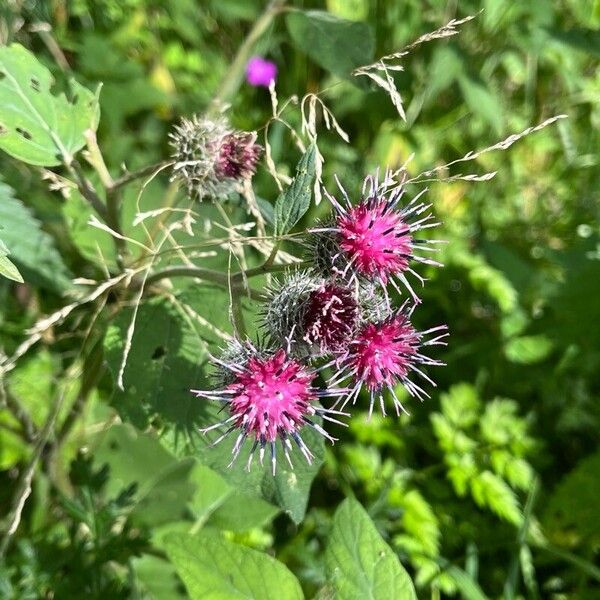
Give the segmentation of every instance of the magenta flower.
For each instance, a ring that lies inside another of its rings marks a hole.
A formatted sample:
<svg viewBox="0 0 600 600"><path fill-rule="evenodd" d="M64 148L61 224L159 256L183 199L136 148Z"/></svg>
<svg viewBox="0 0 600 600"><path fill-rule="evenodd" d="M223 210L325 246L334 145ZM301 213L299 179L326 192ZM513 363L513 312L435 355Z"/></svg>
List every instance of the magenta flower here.
<svg viewBox="0 0 600 600"><path fill-rule="evenodd" d="M421 400L429 396L426 391L408 377L414 372L434 386L436 385L421 369L419 365L440 366L444 364L421 353L421 348L433 345L446 345L447 327L442 325L420 332L415 329L409 319L412 311L405 303L396 313L383 321L366 324L358 333L350 344L347 352L338 362L348 371L338 379L343 380L352 375L356 383L343 403L343 407L351 400L355 402L362 386L366 387L370 394L369 416L372 414L375 399L378 395L382 412L385 416L383 389L387 387L392 397L398 417L402 411L408 414L397 397L394 388L400 382L410 394Z"/></svg>
<svg viewBox="0 0 600 600"><path fill-rule="evenodd" d="M223 371L225 385L224 389L217 391L192 390L197 396L222 402L228 407L229 415L225 420L202 430L203 433L227 425L226 431L212 443L217 444L235 430L239 431L233 450L232 465L240 453L245 440L249 437L254 439L247 462L248 471L256 449L260 444L259 455L262 464L267 443L270 448L273 475L276 471L276 439L280 439L285 458L293 469L289 452L292 447L290 439L294 441L309 464L314 457L298 432L307 424L333 443L335 439L311 418L317 415L324 419L344 425L330 414L345 414L323 408L316 402L321 398L339 395L346 390L330 389L320 390L312 386L317 373L289 355L289 351L279 349L273 352L261 352L249 343L234 342L234 353L243 358L229 361L212 358Z"/></svg>
<svg viewBox="0 0 600 600"><path fill-rule="evenodd" d="M256 87L257 86L269 87L270 84L275 81L277 73L277 67L275 63L258 56L253 56L248 62L246 68L246 79L249 84Z"/></svg>
<svg viewBox="0 0 600 600"><path fill-rule="evenodd" d="M398 206L405 189L401 186L391 187L391 183L387 178L380 186L375 178L367 177L363 186L363 194L369 185L368 194L358 204L353 205L345 191L340 187L346 203L340 203L332 195L326 194L337 213L331 226L315 230L316 237L313 252L316 262L321 269L339 274L353 282L358 278L379 283L384 288L389 283L400 292L397 281L404 285L416 303L421 302L406 276L408 272L424 284L424 279L410 267L412 261L441 267L439 262L419 255L420 251L435 251L438 240L416 238L418 231L438 225L433 216L427 212L431 204L419 202L424 190L403 207Z"/></svg>

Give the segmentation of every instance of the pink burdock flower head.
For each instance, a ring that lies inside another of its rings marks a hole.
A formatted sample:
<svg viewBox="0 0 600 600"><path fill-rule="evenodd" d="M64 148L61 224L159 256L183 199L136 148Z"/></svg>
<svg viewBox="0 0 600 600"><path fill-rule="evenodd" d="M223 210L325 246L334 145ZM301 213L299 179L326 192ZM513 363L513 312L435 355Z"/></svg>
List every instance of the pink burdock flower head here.
<svg viewBox="0 0 600 600"><path fill-rule="evenodd" d="M270 84L275 81L277 73L277 67L275 63L258 56L253 56L248 62L246 68L246 79L249 84L253 86L258 86L269 87Z"/></svg>
<svg viewBox="0 0 600 600"><path fill-rule="evenodd" d="M448 335L446 325L441 325L419 333L409 320L413 309L408 309L406 301L401 308L389 317L379 322L369 323L362 327L350 344L347 353L339 362L348 371L341 379L352 376L356 384L344 402L344 406L351 400L355 402L363 384L370 393L369 415L372 413L375 397L378 395L382 412L385 416L383 391L386 387L391 394L397 414L401 411L406 412L393 389L398 383L402 384L410 394L422 400L430 395L410 379L410 375L414 373L434 386L436 385L420 367L421 365L440 366L444 363L425 356L421 351L423 347L434 345L446 345L445 339Z"/></svg>
<svg viewBox="0 0 600 600"><path fill-rule="evenodd" d="M235 430L239 431L233 450L231 466L238 456L247 438L254 439L246 467L249 471L256 448L260 446L259 455L262 464L266 446L270 447L273 475L276 470L276 440L280 440L287 462L293 467L289 453L292 447L291 440L296 444L307 461L311 464L313 455L298 433L305 426L309 426L332 442L336 441L314 420L315 416L341 424L342 423L330 415L343 413L322 408L317 402L320 398L338 395L344 390L330 389L319 390L312 385L318 373L289 355L288 350L282 348L272 351L260 351L248 342L244 344L236 341L224 356L238 355L243 359L235 362L212 358L219 368L228 372L224 380L228 382L222 390L212 391L192 390L197 396L223 402L230 412L228 418L203 430L205 432L224 426L226 430L214 443L218 443Z"/></svg>
<svg viewBox="0 0 600 600"><path fill-rule="evenodd" d="M438 262L420 255L419 251L434 251L439 240L429 240L418 237L418 231L438 225L431 214L427 212L431 205L420 201L423 191L404 206L400 206L400 201L405 191L404 187L392 180L389 173L381 184L371 175L364 180L362 198L357 204L353 204L344 189L339 185L344 200L340 203L333 195L327 195L336 213L332 221L314 230L313 256L319 268L336 273L349 280L361 279L380 283L384 287L389 283L399 291L398 281L408 290L415 302L420 301L406 276L408 272L424 284L424 279L411 268L411 261L439 266Z"/></svg>
<svg viewBox="0 0 600 600"><path fill-rule="evenodd" d="M225 117L211 118L195 115L191 119L183 118L170 135L170 142L173 149L174 162L172 179L178 179L185 185L190 196L201 199L205 197L222 198L235 191L239 191L242 182L251 178L255 171L262 149L256 142L256 133L233 130Z"/></svg>

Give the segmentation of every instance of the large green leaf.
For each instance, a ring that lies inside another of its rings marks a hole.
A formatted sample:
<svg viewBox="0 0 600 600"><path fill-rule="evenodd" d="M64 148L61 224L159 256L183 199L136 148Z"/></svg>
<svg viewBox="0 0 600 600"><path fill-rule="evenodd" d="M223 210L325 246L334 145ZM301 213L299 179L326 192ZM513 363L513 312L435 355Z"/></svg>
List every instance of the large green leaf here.
<svg viewBox="0 0 600 600"><path fill-rule="evenodd" d="M201 405L190 393L190 389L203 384L203 364L207 360L206 346L198 334L186 321L183 314L173 305L162 299L156 299L140 305L135 321L134 331L123 377L123 391L115 385L113 403L121 415L139 428L143 430L154 416L159 417L161 421L176 427L178 431L188 431L197 424ZM133 308L122 312L109 327L105 339L105 357L116 382L124 354L127 331L134 317Z"/></svg>
<svg viewBox="0 0 600 600"><path fill-rule="evenodd" d="M47 289L60 292L72 287L70 274L55 246L53 238L41 229L41 224L21 201L15 198L12 189L0 180L0 223L3 227L2 238L6 248L15 262L23 273L28 282L37 284Z"/></svg>
<svg viewBox="0 0 600 600"><path fill-rule="evenodd" d="M282 235L286 233L296 224L309 208L315 174L315 157L316 149L313 143L307 150L298 163L296 170L296 175L288 189L277 198L274 209L275 217L275 235Z"/></svg>
<svg viewBox="0 0 600 600"><path fill-rule="evenodd" d="M96 129L99 119L98 96L76 82L71 80L71 100L63 94L54 95L50 92L53 82L51 72L36 59L34 55L19 44L13 44L7 47L0 47L0 147L15 158L34 165L51 166L70 161L73 154L85 145L84 132L88 129Z"/></svg>
<svg viewBox="0 0 600 600"><path fill-rule="evenodd" d="M99 435L99 443L94 449L94 458L99 466L106 464L110 467L110 477L107 483L107 494L115 495L128 485L137 484L136 504L131 515L136 521L156 525L182 518L186 512L187 501L192 497L194 487L189 477L194 464L192 459L178 461L162 446L156 437L138 432L133 427L126 425L114 425Z"/></svg>
<svg viewBox="0 0 600 600"><path fill-rule="evenodd" d="M374 37L368 24L339 18L327 12L315 10L305 11L297 11L289 12L286 18L286 24L291 37L295 45L322 67L341 77L348 77L353 69L371 62L373 57L374 47Z"/></svg>
<svg viewBox="0 0 600 600"><path fill-rule="evenodd" d="M230 542L212 533L203 532L196 536L180 534L171 534L166 537L164 543L167 554L186 586L192 600L233 600L237 599L250 600L302 600L304 596L297 580L287 567L270 556L252 549Z"/></svg>
<svg viewBox="0 0 600 600"><path fill-rule="evenodd" d="M562 541L566 539L579 542L586 541L591 545L597 544L600 539L600 506L597 501L600 494L600 451L586 457L560 481L549 500L544 516L545 530L551 535Z"/></svg>
<svg viewBox="0 0 600 600"><path fill-rule="evenodd" d="M397 556L381 536L363 507L354 499L346 499L337 510L334 516L333 525L325 555L326 564L333 584L337 592L337 600L407 600L416 599L414 588L409 576L402 566Z"/></svg>

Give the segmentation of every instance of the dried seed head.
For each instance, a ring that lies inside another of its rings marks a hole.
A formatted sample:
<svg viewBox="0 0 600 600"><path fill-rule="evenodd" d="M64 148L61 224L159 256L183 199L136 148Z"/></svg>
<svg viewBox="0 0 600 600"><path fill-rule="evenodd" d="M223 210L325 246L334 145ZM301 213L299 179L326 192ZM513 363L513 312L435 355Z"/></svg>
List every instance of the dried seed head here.
<svg viewBox="0 0 600 600"><path fill-rule="evenodd" d="M185 185L190 196L199 199L206 197L222 198L239 189L240 182L253 176L262 148L256 143L256 133L233 131L224 117L212 119L195 115L190 119L183 118L180 123L169 136L175 162L172 179L178 179Z"/></svg>
<svg viewBox="0 0 600 600"><path fill-rule="evenodd" d="M281 344L289 343L291 349L295 354L317 356L340 352L362 322L375 318L384 318L389 312L382 296L370 285L360 285L351 287L341 279L326 279L305 271L286 276L270 289L263 315L264 325L270 338Z"/></svg>

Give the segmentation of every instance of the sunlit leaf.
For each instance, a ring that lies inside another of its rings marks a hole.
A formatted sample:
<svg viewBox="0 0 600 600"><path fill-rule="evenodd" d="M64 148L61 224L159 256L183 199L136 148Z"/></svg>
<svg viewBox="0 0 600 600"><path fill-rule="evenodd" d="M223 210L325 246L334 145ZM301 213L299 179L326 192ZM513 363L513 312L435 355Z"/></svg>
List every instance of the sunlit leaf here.
<svg viewBox="0 0 600 600"><path fill-rule="evenodd" d="M356 600L367 598L374 600L403 600L416 599L414 588L409 576L400 563L399 559L390 547L384 541L363 507L355 499L346 499L336 511L326 551L325 558L332 584L336 589L338 600Z"/></svg>
<svg viewBox="0 0 600 600"><path fill-rule="evenodd" d="M236 599L253 600L303 600L304 596L297 580L287 567L270 556L252 549L231 542L213 533L203 532L196 536L176 534L167 535L164 543L167 554L184 582L192 600L232 600Z"/></svg>
<svg viewBox="0 0 600 600"><path fill-rule="evenodd" d="M33 54L18 43L0 48L0 148L16 158L33 165L51 166L70 161L72 155L85 145L84 130L96 128L99 119L98 96L75 81L71 80L71 99L62 94L55 95L50 91L54 81L47 68L41 64Z"/></svg>

